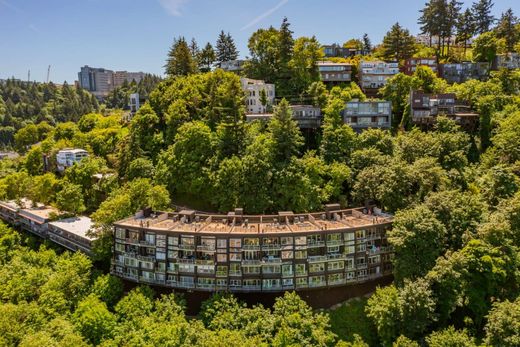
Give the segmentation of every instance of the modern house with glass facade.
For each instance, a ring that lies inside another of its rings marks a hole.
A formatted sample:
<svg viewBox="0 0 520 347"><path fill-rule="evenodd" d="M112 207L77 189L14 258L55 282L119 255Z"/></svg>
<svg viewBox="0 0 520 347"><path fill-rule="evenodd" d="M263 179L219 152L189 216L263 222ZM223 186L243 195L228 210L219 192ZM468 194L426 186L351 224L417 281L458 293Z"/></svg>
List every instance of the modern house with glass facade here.
<svg viewBox="0 0 520 347"><path fill-rule="evenodd" d="M391 126L391 121L392 111L391 102L387 101L367 101L363 102L359 101L346 102L346 107L343 113L343 117L344 123L349 125L358 132L369 128L374 128L389 129Z"/></svg>
<svg viewBox="0 0 520 347"><path fill-rule="evenodd" d="M242 215L242 208L224 215L200 214L187 209L176 213L144 211L114 224L114 253L112 273L129 281L197 292L213 292L220 291L237 293L280 292L288 290L305 291L317 289L327 289L369 282L386 277L391 274L392 248L387 244L386 231L392 226L392 216L372 207L341 210L338 204L328 205L325 212L297 214L290 212L280 212L276 215Z"/></svg>

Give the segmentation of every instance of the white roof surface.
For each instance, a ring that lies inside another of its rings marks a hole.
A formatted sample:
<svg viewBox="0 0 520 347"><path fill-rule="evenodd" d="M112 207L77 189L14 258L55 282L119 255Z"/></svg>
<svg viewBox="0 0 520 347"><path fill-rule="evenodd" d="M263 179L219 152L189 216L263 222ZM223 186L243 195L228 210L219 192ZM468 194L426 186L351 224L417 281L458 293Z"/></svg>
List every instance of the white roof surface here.
<svg viewBox="0 0 520 347"><path fill-rule="evenodd" d="M55 227L82 237L86 238L90 240L96 239L86 235L88 231L92 228L93 224L91 218L84 216L80 216L78 217L74 217L63 219L56 221L48 223Z"/></svg>

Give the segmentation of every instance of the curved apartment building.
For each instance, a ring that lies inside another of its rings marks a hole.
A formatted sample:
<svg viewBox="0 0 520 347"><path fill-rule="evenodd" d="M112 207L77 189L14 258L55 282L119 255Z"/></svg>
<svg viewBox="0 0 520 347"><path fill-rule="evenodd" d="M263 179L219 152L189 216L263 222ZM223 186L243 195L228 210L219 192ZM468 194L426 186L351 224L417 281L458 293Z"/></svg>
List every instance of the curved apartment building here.
<svg viewBox="0 0 520 347"><path fill-rule="evenodd" d="M391 226L393 217L375 208L339 209L339 205L327 205L327 211L319 213L295 214L291 212L281 212L277 215L243 215L241 209L222 215L199 214L189 210L171 213L144 211L114 224L114 255L111 273L131 281L191 291L264 292L300 291L365 283L391 274L391 264L392 252L386 240L386 232Z"/></svg>

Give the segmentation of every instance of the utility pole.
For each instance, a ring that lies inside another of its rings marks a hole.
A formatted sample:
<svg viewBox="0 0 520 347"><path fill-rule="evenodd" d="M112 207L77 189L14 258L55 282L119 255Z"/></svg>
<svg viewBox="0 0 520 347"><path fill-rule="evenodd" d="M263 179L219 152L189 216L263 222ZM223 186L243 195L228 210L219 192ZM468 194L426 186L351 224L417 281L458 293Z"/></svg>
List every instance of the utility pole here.
<svg viewBox="0 0 520 347"><path fill-rule="evenodd" d="M30 68L28 71L28 77L27 81L29 84L30 80Z"/></svg>
<svg viewBox="0 0 520 347"><path fill-rule="evenodd" d="M50 73L51 65L48 66L47 74L46 83L49 83L49 79Z"/></svg>

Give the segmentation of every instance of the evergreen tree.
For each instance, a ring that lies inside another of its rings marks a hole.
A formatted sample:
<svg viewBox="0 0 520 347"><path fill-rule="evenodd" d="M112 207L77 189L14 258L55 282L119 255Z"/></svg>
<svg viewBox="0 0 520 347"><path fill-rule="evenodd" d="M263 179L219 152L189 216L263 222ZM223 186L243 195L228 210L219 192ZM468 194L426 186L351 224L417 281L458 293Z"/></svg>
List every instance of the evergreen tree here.
<svg viewBox="0 0 520 347"><path fill-rule="evenodd" d="M192 38L190 43L189 46L190 51L192 56L192 58L197 65L198 67L199 63L199 60L200 50L197 43L195 38Z"/></svg>
<svg viewBox="0 0 520 347"><path fill-rule="evenodd" d="M370 39L367 33L365 33L362 40L363 42L363 49L365 54L369 54L371 52L372 48L371 40Z"/></svg>
<svg viewBox="0 0 520 347"><path fill-rule="evenodd" d="M199 69L203 72L207 72L211 71L211 68L216 58L215 52L212 45L208 42L205 47L201 50L199 57Z"/></svg>
<svg viewBox="0 0 520 347"><path fill-rule="evenodd" d="M168 56L165 67L165 71L167 75L172 76L188 75L196 72L197 68L196 63L193 58L189 47L184 37L180 37L175 39L169 51Z"/></svg>
<svg viewBox="0 0 520 347"><path fill-rule="evenodd" d="M472 12L468 7L463 14L459 16L456 26L457 30L457 38L456 36L457 43L463 43L464 49L464 57L466 57L466 53L468 42L474 35L476 31L476 23Z"/></svg>
<svg viewBox="0 0 520 347"><path fill-rule="evenodd" d="M223 30L222 30L218 38L216 46L216 60L219 64L225 61L236 60L238 57L239 52L237 50L233 39L229 33L225 34Z"/></svg>
<svg viewBox="0 0 520 347"><path fill-rule="evenodd" d="M518 28L517 30L518 18L514 14L510 7L506 12L503 13L496 28L497 37L505 40L507 51L512 52L515 44L518 42L520 34Z"/></svg>
<svg viewBox="0 0 520 347"><path fill-rule="evenodd" d="M283 99L276 108L268 127L271 135L273 147L274 147L272 152L277 162L288 163L294 155L298 154L300 149L303 144L303 138L296 122L292 118L292 112L286 99Z"/></svg>
<svg viewBox="0 0 520 347"><path fill-rule="evenodd" d="M397 23L392 26L390 31L386 34L383 40L383 45L382 52L384 59L391 59L399 61L411 57L415 52L415 39L410 34L408 30L403 28Z"/></svg>
<svg viewBox="0 0 520 347"><path fill-rule="evenodd" d="M293 56L294 40L292 35L293 33L290 29L290 24L285 16L279 29L278 52L278 56L279 60L277 64L278 66L278 74L279 80L276 87L280 95L291 95L290 80L293 78L289 64Z"/></svg>
<svg viewBox="0 0 520 347"><path fill-rule="evenodd" d="M492 0L480 0L477 2L473 3L472 7L472 11L475 21L475 28L477 34L481 34L489 31L492 25L495 21L495 17L491 14L491 10L494 5Z"/></svg>
<svg viewBox="0 0 520 347"><path fill-rule="evenodd" d="M429 46L432 47L432 37L436 36L440 37L440 27L438 24L438 16L439 0L430 0L425 6L422 10L418 11L422 14L421 15L418 20L418 24L420 24L421 33L428 34L430 38L430 42Z"/></svg>
<svg viewBox="0 0 520 347"><path fill-rule="evenodd" d="M449 56L449 52L451 43L451 40L454 33L454 29L456 28L460 14L462 2L456 0L452 0L448 3L447 7L446 16L442 18L444 19L442 22L443 27L442 34L443 40L447 40L447 50L446 55Z"/></svg>

